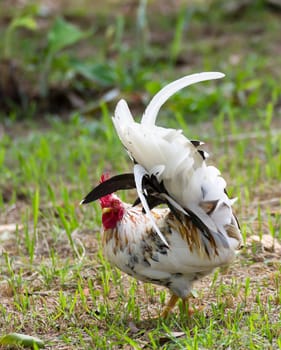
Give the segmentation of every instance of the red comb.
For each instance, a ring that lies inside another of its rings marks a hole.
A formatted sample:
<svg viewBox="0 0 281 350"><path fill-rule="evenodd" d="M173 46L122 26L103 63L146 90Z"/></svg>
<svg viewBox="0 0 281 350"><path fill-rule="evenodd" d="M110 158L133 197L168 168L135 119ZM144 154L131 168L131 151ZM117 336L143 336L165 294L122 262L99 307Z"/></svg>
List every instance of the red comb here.
<svg viewBox="0 0 281 350"><path fill-rule="evenodd" d="M100 179L100 183L104 182L110 178L110 176L108 172L102 174Z"/></svg>

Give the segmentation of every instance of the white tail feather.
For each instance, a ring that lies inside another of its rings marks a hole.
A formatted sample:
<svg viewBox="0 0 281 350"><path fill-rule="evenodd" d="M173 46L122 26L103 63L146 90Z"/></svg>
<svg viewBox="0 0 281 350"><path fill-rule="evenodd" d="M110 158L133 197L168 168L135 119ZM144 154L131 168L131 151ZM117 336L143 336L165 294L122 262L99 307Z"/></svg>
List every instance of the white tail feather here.
<svg viewBox="0 0 281 350"><path fill-rule="evenodd" d="M183 78L166 86L154 97L148 106L140 123L135 122L125 101L121 100L117 105L113 122L119 137L131 156L140 166L136 165L134 171L138 194L146 212L150 216L150 211L142 191L142 178L145 173L152 174L157 170L157 178L159 182L163 181L172 205L176 203L181 210L188 209L198 216L210 230L220 232L226 236L226 226L236 222L231 209L232 201L225 192L226 182L220 175L219 170L212 166L207 166L205 161L199 153L197 148L183 135L181 130L163 128L154 125L159 109L166 101L173 94L184 87L194 83L206 80L222 78L224 74L216 72L194 74ZM219 203L210 214L202 208L202 203L214 201ZM155 229L166 245L165 239L159 230Z"/></svg>
<svg viewBox="0 0 281 350"><path fill-rule="evenodd" d="M185 87L203 81L216 79L223 78L225 75L219 72L204 72L202 73L198 73L186 76L171 83L167 85L156 94L151 101L147 107L143 115L141 123L148 125L154 125L159 111L162 105L174 94Z"/></svg>

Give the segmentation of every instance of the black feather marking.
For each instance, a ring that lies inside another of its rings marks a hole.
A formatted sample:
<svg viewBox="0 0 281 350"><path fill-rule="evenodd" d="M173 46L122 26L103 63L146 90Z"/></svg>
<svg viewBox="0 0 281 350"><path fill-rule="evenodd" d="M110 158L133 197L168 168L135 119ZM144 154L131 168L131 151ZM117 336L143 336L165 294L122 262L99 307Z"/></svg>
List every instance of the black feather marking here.
<svg viewBox="0 0 281 350"><path fill-rule="evenodd" d="M152 196L147 198L147 202L150 210L151 210L159 205L163 204L164 203L166 202L161 198L153 197Z"/></svg>
<svg viewBox="0 0 281 350"><path fill-rule="evenodd" d="M197 148L198 147L202 144L201 141L197 140L190 140L190 141L193 145L193 146Z"/></svg>
<svg viewBox="0 0 281 350"><path fill-rule="evenodd" d="M119 190L123 190L132 189L136 187L133 173L125 173L127 174L123 174L114 176L107 180L101 183L97 186L90 192L87 195L82 201L81 204L86 204L96 200L102 197L112 193Z"/></svg>
<svg viewBox="0 0 281 350"><path fill-rule="evenodd" d="M136 198L136 199L133 204L132 207L134 207L140 204L141 204L141 202L139 198L140 197Z"/></svg>
<svg viewBox="0 0 281 350"><path fill-rule="evenodd" d="M197 148L197 149L198 152L204 161L208 156L208 153L203 150L199 149L198 148L200 146L204 144L203 142L196 140L191 140L190 142L192 143L195 148Z"/></svg>
<svg viewBox="0 0 281 350"><path fill-rule="evenodd" d="M143 177L142 182L142 190L150 210L157 206L161 204L165 204L168 203L166 199L162 198L161 194L164 193L168 194L167 193L162 180L161 183L159 183L156 176L153 173L150 177L148 174ZM141 203L140 199L138 197L133 204L133 206L135 206Z"/></svg>
<svg viewBox="0 0 281 350"><path fill-rule="evenodd" d="M156 191L160 193L164 193L168 194L168 193L164 186L163 180L159 183L156 176L153 173L150 177L150 182L152 186Z"/></svg>
<svg viewBox="0 0 281 350"><path fill-rule="evenodd" d="M150 210L151 210L161 204L167 203L161 198L159 198L151 196L145 196L146 198L147 203ZM142 203L138 197L133 204L133 207L138 205ZM143 213L145 213L144 209L143 208Z"/></svg>
<svg viewBox="0 0 281 350"><path fill-rule="evenodd" d="M239 229L240 231L241 228L237 217L235 217L237 216L233 214L236 222Z"/></svg>
<svg viewBox="0 0 281 350"><path fill-rule="evenodd" d="M197 150L198 152L201 156L204 161L207 157L206 156L206 152L202 150Z"/></svg>

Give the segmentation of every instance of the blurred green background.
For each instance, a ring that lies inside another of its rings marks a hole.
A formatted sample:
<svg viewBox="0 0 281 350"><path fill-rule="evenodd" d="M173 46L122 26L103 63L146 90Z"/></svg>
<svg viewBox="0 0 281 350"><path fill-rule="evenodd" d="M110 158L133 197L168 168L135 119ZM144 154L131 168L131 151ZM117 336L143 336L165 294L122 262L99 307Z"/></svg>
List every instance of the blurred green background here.
<svg viewBox="0 0 281 350"><path fill-rule="evenodd" d="M184 1L176 0L167 2L142 0L136 1L35 1L5 0L0 3L0 27L2 39L0 45L0 117L16 120L27 118L38 119L51 114L69 117L74 111L87 116L98 116L101 103L115 103L122 95L135 108L142 110L150 95L152 95L166 82L187 74L207 70L223 71L227 76L221 89L208 89L202 94L195 88L182 98L176 96L173 101L188 114L188 121L209 120L214 103L220 108L240 108L239 118L256 118L272 98L276 107L281 85L276 83L280 78L280 48L281 6L279 1L252 0L222 1L218 0L200 1Z"/></svg>

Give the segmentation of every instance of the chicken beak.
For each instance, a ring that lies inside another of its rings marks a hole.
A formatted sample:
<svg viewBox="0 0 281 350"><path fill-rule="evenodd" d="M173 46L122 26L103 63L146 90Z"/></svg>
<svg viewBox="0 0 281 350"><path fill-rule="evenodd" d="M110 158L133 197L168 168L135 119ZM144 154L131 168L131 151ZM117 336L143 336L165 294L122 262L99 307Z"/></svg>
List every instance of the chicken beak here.
<svg viewBox="0 0 281 350"><path fill-rule="evenodd" d="M112 208L108 207L104 207L106 208L102 208L102 214L110 213L112 210Z"/></svg>

